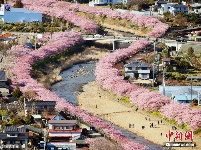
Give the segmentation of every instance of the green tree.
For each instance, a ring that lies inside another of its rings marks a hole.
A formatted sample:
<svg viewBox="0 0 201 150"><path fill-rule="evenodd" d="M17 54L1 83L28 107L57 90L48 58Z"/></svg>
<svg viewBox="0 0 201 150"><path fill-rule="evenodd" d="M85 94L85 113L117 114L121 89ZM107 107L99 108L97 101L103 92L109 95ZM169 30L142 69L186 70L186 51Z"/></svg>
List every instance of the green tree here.
<svg viewBox="0 0 201 150"><path fill-rule="evenodd" d="M0 4L4 4L4 0L0 0Z"/></svg>
<svg viewBox="0 0 201 150"><path fill-rule="evenodd" d="M22 0L16 0L16 1L13 7L16 8L22 8L23 6L22 2L20 1Z"/></svg>
<svg viewBox="0 0 201 150"><path fill-rule="evenodd" d="M183 68L187 69L190 65L185 59L181 58L179 62L179 66L182 68Z"/></svg>
<svg viewBox="0 0 201 150"><path fill-rule="evenodd" d="M16 126L19 125L24 125L26 122L21 118L15 118L12 120L12 124Z"/></svg>
<svg viewBox="0 0 201 150"><path fill-rule="evenodd" d="M163 58L165 58L169 57L169 51L167 46L166 45L163 49L161 54Z"/></svg>
<svg viewBox="0 0 201 150"><path fill-rule="evenodd" d="M187 55L190 57L196 56L194 54L194 49L191 47L189 47L187 51Z"/></svg>
<svg viewBox="0 0 201 150"><path fill-rule="evenodd" d="M35 123L34 118L32 115L28 114L27 113L25 120L26 124L29 124L27 125Z"/></svg>
<svg viewBox="0 0 201 150"><path fill-rule="evenodd" d="M20 98L23 94L18 86L16 88L12 93L13 97L18 98Z"/></svg>

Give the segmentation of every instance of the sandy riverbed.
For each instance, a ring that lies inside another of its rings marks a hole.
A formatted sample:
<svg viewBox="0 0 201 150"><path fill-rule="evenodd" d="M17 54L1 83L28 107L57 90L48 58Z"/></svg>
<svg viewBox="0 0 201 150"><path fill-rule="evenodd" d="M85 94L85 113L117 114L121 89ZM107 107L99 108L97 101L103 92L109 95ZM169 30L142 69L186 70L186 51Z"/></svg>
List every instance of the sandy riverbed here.
<svg viewBox="0 0 201 150"><path fill-rule="evenodd" d="M139 109L136 113L135 107L132 107L132 105L126 105L121 102L118 102L118 98L106 91L105 91L98 87L95 82L91 82L83 86L83 92L78 96L78 100L79 106L81 109L86 110L91 113L104 119L114 123L115 124L139 135L153 142L158 144L163 145L163 142L168 142L168 140L166 136L166 134L169 130L173 131L172 129L172 125L169 124L163 121L158 126L158 121L161 121L161 119L147 113ZM194 136L194 141L198 146L194 148L196 150L201 149L200 144L200 140L198 140L198 136ZM193 149L191 148L179 148L177 149L188 150ZM150 123L154 124L155 128L150 128ZM177 131L182 131L184 134L185 132L180 129ZM129 128L129 124L132 124L131 128ZM141 126L145 126L144 130ZM176 134L176 131L174 131L174 134ZM173 138L171 138L171 141L173 141ZM185 141L183 138L183 142ZM149 120L150 117L150 122Z"/></svg>

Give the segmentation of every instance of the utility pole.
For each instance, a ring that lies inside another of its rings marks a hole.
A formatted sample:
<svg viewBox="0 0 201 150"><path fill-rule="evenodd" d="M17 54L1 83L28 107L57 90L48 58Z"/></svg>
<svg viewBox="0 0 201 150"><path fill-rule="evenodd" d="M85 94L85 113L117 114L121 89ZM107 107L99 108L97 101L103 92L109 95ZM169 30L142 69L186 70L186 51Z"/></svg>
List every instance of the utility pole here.
<svg viewBox="0 0 201 150"><path fill-rule="evenodd" d="M154 81L155 79L154 80L155 76L154 78L155 68L154 69L155 65L154 67L155 61L155 40L154 43L154 57L153 70L153 81L152 85L154 89Z"/></svg>
<svg viewBox="0 0 201 150"><path fill-rule="evenodd" d="M199 109L200 101L200 91L198 91L198 107Z"/></svg>
<svg viewBox="0 0 201 150"><path fill-rule="evenodd" d="M37 32L36 30L35 37L35 51L36 49L36 45L37 41L36 43L37 37Z"/></svg>
<svg viewBox="0 0 201 150"><path fill-rule="evenodd" d="M191 102L192 100L192 76L191 78Z"/></svg>
<svg viewBox="0 0 201 150"><path fill-rule="evenodd" d="M163 65L163 95L165 95L165 67Z"/></svg>
<svg viewBox="0 0 201 150"><path fill-rule="evenodd" d="M26 117L26 108L25 97L24 99L24 113Z"/></svg>
<svg viewBox="0 0 201 150"><path fill-rule="evenodd" d="M52 28L53 20L53 16L52 15L51 24L51 40L52 38L52 31L53 33Z"/></svg>

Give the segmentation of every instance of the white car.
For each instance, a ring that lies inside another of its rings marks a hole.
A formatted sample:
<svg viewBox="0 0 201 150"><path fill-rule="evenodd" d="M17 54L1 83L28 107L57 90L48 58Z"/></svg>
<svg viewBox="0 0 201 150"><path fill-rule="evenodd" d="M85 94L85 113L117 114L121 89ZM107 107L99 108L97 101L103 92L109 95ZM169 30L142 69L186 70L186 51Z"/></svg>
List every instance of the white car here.
<svg viewBox="0 0 201 150"><path fill-rule="evenodd" d="M92 37L97 38L102 38L103 36L99 34L96 34Z"/></svg>

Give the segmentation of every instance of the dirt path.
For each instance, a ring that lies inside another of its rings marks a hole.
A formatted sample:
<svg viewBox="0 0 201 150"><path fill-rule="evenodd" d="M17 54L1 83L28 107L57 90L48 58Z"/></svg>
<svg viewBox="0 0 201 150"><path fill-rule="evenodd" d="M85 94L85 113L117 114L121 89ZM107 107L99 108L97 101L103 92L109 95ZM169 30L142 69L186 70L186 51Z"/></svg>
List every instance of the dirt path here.
<svg viewBox="0 0 201 150"><path fill-rule="evenodd" d="M91 82L89 83L83 87L83 92L78 97L79 108L89 111L90 112L96 116L98 116L103 119L106 120L110 121L117 125L137 134L157 144L163 145L163 142L168 142L168 138L166 137L166 133L170 130L174 132L175 135L176 133L177 132L172 130L172 125L169 124L163 121L161 124L161 119L147 113L141 110L136 111L136 108L131 105L127 104L129 105L122 104L122 102L118 102L118 98L106 91L105 91L98 87L95 82ZM200 143L197 136L195 137L194 138L194 142L199 145L193 149L195 150L201 149L200 144ZM153 123L154 127L155 128L150 128L150 123ZM193 148L182 148L182 149L183 150L189 150ZM179 129L178 131L182 131L182 134L186 132ZM141 126L145 126L144 130ZM173 135L171 139L172 142L173 140ZM129 128L129 124L131 125ZM181 148L177 148L180 150ZM159 120L159 125L158 123Z"/></svg>

